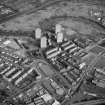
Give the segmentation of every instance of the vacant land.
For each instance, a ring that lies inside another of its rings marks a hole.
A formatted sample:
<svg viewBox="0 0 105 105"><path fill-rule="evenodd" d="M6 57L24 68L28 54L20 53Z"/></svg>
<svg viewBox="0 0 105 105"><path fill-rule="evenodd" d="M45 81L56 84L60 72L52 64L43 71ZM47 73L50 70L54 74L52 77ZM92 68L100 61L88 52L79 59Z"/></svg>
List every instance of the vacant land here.
<svg viewBox="0 0 105 105"><path fill-rule="evenodd" d="M75 2L65 1L61 0L63 1L52 5L50 5L42 9L37 11L38 12L32 12L27 14L21 15L21 16L7 22L0 25L0 29L10 31L31 31L35 30L36 27L43 26L44 23L44 27L47 27L47 23L48 25L51 21L51 25L53 23L59 23L61 24L69 30L71 29L76 31L78 33L82 35L86 35L87 36L91 39L93 40L96 39L96 34L97 36L97 40L99 40L99 37L101 33L105 38L105 32L104 28L92 21L91 20L92 18L90 16L89 11L92 9L96 10L100 8L103 10L105 10L105 8L98 5L89 4L83 3L80 2L83 0L80 0L76 3L76 0L75 1ZM44 2L47 0L43 1ZM47 22L45 21L48 20ZM25 0L21 0L23 1ZM34 1L36 0L32 0Z"/></svg>
<svg viewBox="0 0 105 105"><path fill-rule="evenodd" d="M24 11L35 8L39 6L43 3L47 1L50 1L48 0L0 0L2 3L12 8L19 10L20 12Z"/></svg>
<svg viewBox="0 0 105 105"><path fill-rule="evenodd" d="M89 11L92 7L92 9L96 9L99 8L95 5L89 5L82 3L76 3L66 2L62 2L54 5L52 5L36 12L35 13L27 14L7 22L1 25L0 24L0 29L7 30L33 30L38 26L41 21L44 21L44 19L50 19L51 17L66 16L72 16L72 18L66 19L68 20L64 19L63 18L62 24L65 24L70 27L74 29L75 27L76 29L76 30L81 32L82 33L88 34L92 33L96 31L100 32L104 32L104 30L102 30L97 24L96 26L92 24L89 23L91 22L86 23L85 20L86 19L81 19L76 21L73 17L75 17L79 19L80 17L84 17L88 19L89 17ZM93 27L94 26L96 27Z"/></svg>

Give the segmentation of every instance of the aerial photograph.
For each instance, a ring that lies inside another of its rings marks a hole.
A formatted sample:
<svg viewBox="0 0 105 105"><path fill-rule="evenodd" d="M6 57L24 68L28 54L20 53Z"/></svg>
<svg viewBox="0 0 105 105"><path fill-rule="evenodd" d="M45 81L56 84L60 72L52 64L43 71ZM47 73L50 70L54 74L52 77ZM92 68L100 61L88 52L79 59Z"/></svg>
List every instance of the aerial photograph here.
<svg viewBox="0 0 105 105"><path fill-rule="evenodd" d="M0 105L105 105L105 0L0 0Z"/></svg>

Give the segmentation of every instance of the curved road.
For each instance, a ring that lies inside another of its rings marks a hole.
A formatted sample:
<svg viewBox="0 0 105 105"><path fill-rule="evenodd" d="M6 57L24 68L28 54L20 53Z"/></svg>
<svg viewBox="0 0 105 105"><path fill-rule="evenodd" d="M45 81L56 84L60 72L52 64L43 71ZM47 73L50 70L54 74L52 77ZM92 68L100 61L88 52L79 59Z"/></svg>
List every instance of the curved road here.
<svg viewBox="0 0 105 105"><path fill-rule="evenodd" d="M70 19L68 18L75 20L76 21L80 21L86 24L89 24L98 29L99 29L100 33L101 33L105 34L105 27L98 23L90 19L84 18L86 17L83 17L79 16L81 17L67 16L59 16L57 17L53 17L49 19L48 19L47 23L48 22L50 21L48 20L58 21L56 20L60 21L58 20ZM13 37L17 38L15 37L22 37L31 38L31 39L35 36L31 35L31 37L29 33L29 35L21 35L19 36L18 34L16 35L13 34L9 35L9 37L11 37L15 38ZM43 23L45 22L41 22L40 25L40 27L44 28L43 27L45 28L45 26L43 26ZM7 34L2 35L4 34L0 34L0 36L2 36L6 37L4 36L8 37L8 36Z"/></svg>
<svg viewBox="0 0 105 105"><path fill-rule="evenodd" d="M53 17L52 17L48 19L46 19L48 23L50 21L54 21L54 22L58 20L58 21L62 20L66 20L70 18L76 21L80 21L87 24L90 24L94 27L98 27L100 31L100 29L103 31L105 31L105 27L97 22L88 18L80 16L79 17L71 16L56 16L58 17L55 16ZM40 25L43 29L43 26L42 26L44 22L42 22L44 21L40 22Z"/></svg>
<svg viewBox="0 0 105 105"><path fill-rule="evenodd" d="M26 14L30 14L34 12L38 12L37 11L49 6L57 3L66 1L73 2L84 3L89 4L96 5L104 7L104 5L102 4L105 4L105 3L100 2L102 1L99 1L95 0L91 2L91 0L49 0L49 2L47 1L43 4L36 8L30 9L28 11L24 11L13 14L9 16L7 16L2 19L0 19L0 24L4 23L5 22L20 16Z"/></svg>

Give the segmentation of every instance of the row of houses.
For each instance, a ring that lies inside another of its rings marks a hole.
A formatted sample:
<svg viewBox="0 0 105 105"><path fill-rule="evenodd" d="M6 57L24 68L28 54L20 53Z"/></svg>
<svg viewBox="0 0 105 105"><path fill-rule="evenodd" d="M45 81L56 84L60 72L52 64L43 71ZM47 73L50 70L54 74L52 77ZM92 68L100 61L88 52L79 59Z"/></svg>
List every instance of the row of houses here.
<svg viewBox="0 0 105 105"><path fill-rule="evenodd" d="M27 65L25 68L25 64L33 63L28 60L30 59L23 58L11 52L11 53L7 50L3 48L0 49L1 50L0 57L0 73L3 77L5 79L9 82L13 84L14 85L18 86L21 82L25 81L25 79L29 77L29 78L33 80L33 78L34 76L36 80L37 78L39 75L39 74L35 68L31 67L31 65Z"/></svg>
<svg viewBox="0 0 105 105"><path fill-rule="evenodd" d="M25 77L26 79L29 75L31 79L31 76L36 76L35 78L37 79L37 75L38 77L39 76L38 72L33 68L29 67L21 68L23 67L15 67L17 66L10 64L12 65L7 64L4 64L0 65L0 74L3 75L4 79L5 79L9 82L15 84L13 85L17 85L25 80Z"/></svg>
<svg viewBox="0 0 105 105"><path fill-rule="evenodd" d="M62 52L69 52L67 53L75 55L83 48L81 48L71 41L67 41L63 42L60 46L61 47L54 47L50 49L45 52L46 58L49 59L54 57L58 55Z"/></svg>

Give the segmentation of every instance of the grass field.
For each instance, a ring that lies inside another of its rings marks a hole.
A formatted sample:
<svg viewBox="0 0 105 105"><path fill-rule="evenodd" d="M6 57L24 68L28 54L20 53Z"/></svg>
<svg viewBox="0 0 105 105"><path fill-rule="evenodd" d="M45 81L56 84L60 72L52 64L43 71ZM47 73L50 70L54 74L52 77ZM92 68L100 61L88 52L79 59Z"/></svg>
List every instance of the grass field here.
<svg viewBox="0 0 105 105"><path fill-rule="evenodd" d="M39 6L40 6L40 4L45 2L49 0L0 0L1 2L10 7L16 9L20 11L25 11L30 9L35 8Z"/></svg>

